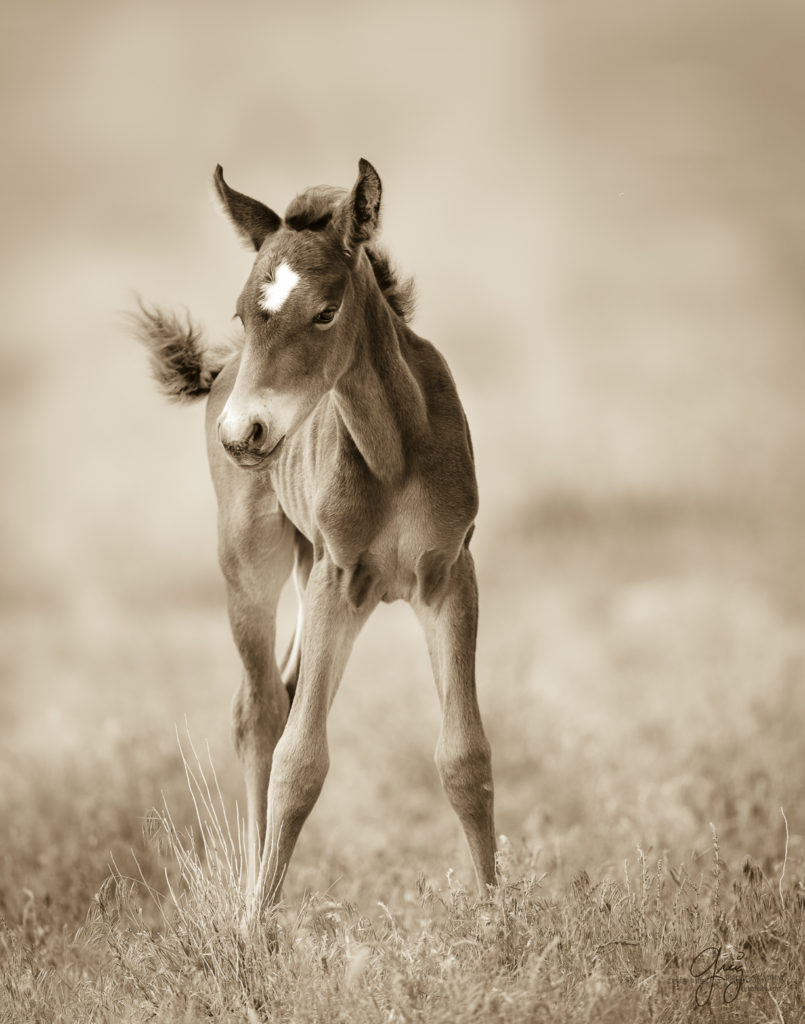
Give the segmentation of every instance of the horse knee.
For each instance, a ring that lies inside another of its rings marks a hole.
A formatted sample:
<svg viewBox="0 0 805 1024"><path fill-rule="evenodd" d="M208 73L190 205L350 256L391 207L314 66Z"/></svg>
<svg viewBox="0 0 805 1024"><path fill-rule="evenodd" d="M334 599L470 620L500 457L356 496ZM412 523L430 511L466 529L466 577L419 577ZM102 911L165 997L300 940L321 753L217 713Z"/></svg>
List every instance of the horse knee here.
<svg viewBox="0 0 805 1024"><path fill-rule="evenodd" d="M462 817L466 814L474 816L481 812L491 801L493 790L491 764L491 750L484 734L466 739L459 745L449 745L441 740L437 748L435 760L443 787L451 803Z"/></svg>
<svg viewBox="0 0 805 1024"><path fill-rule="evenodd" d="M312 809L322 789L329 767L329 758L326 742L322 742L289 737L287 732L279 741L275 750L272 765L270 789L270 798L272 814L282 820L303 822Z"/></svg>
<svg viewBox="0 0 805 1024"><path fill-rule="evenodd" d="M273 749L282 732L288 713L290 702L284 687L276 686L277 692L269 695L264 688L255 688L245 678L233 697L231 712L232 738L237 755L241 759L260 750L265 752L265 756L270 762Z"/></svg>

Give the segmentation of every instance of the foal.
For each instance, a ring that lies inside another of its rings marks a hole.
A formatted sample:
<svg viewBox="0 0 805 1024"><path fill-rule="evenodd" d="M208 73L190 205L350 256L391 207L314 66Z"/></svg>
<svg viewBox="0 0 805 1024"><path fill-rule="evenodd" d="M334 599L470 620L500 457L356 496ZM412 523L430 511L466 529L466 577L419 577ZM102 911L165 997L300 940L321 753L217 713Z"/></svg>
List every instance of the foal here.
<svg viewBox="0 0 805 1024"><path fill-rule="evenodd" d="M481 893L496 881L491 760L477 704L475 677L477 586L469 545L478 505L472 448L466 419L447 365L435 348L407 327L411 287L400 284L375 242L382 186L374 168L363 159L352 192L323 187L308 190L292 202L283 219L266 206L229 188L219 165L214 176L216 190L236 230L258 253L235 309L244 334L240 350L226 354L205 349L194 329L156 311L142 310L137 324L158 383L174 399L192 399L208 393L206 428L209 461L219 509L219 558L227 586L229 618L245 672L233 705L234 742L243 765L247 789L249 890L256 908L276 900L301 827L320 793L328 768L327 717L354 640L377 603L404 599L413 606L425 633L442 711L442 725L435 756L443 786L464 828ZM296 631L279 671L275 652L276 610L280 592L293 567L299 603Z"/></svg>

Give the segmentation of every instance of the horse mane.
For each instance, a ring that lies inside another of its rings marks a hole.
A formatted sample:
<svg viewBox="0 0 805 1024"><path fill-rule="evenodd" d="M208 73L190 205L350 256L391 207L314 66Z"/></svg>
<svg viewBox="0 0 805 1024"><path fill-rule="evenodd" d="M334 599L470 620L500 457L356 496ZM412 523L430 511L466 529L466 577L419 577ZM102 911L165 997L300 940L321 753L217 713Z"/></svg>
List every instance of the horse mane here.
<svg viewBox="0 0 805 1024"><path fill-rule="evenodd" d="M345 189L332 186L318 186L309 189L297 196L287 208L284 219L287 226L297 231L307 230L318 231L324 230L330 223L337 207L348 195ZM375 242L364 246L379 287L388 304L397 316L407 324L414 315L414 278L401 278L387 251Z"/></svg>

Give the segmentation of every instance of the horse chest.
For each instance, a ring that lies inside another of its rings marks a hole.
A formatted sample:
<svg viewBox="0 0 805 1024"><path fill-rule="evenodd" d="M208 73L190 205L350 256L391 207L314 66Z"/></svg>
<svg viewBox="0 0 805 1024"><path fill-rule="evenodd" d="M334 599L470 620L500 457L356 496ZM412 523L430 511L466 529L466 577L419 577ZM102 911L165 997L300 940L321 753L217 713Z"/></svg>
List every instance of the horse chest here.
<svg viewBox="0 0 805 1024"><path fill-rule="evenodd" d="M348 594L352 603L356 593L361 596L373 593L377 599L389 602L400 599L411 601L421 599L428 603L442 589L449 569L459 554L469 523L460 524L441 515L432 490L420 479L409 481L399 492L354 496L354 504L339 503L318 518L323 521L323 541L333 561L346 571Z"/></svg>
<svg viewBox="0 0 805 1024"><path fill-rule="evenodd" d="M402 484L383 482L372 475L363 461L342 450L340 459L321 458L337 449L332 437L321 431L316 435L296 437L271 476L281 507L300 532L310 540L319 558L326 553L342 575L346 598L353 604L360 604L371 596L388 602L400 599L430 603L438 597L473 522L477 509L477 495L471 464L443 462L438 465L423 465Z"/></svg>

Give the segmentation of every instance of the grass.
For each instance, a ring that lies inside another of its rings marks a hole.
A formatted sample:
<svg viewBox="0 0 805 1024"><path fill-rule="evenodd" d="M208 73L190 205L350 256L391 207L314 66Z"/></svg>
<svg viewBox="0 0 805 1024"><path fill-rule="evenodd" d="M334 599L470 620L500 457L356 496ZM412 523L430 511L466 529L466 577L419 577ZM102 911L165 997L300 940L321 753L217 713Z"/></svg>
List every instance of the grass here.
<svg viewBox="0 0 805 1024"><path fill-rule="evenodd" d="M478 899L448 876L448 886L436 887L420 876L411 905L363 913L351 902L320 893L305 896L297 910L282 907L251 928L244 927L240 848L198 765L189 775L199 813L197 838L180 834L167 810L156 817L151 841L165 844L166 859L184 883L177 887L166 874L165 894L114 871L94 896L85 926L59 948L70 968L59 973L48 964L48 948L29 916L21 935L5 935L6 989L16 1020L298 1021L302 1020L473 1021L688 1020L695 1007L709 1006L715 1020L800 1020L805 899L747 858L730 889L725 888L717 831L712 829L711 861L692 875L686 863L673 867L640 851L624 863L621 877L594 881L582 870L564 887L553 886L532 850L505 841L501 854L502 886L486 899Z"/></svg>
<svg viewBox="0 0 805 1024"><path fill-rule="evenodd" d="M58 602L19 609L8 663L26 685L6 694L10 741L0 765L6 833L0 851L0 1020L67 1021L686 1021L697 1011L724 1021L799 1021L805 1016L801 729L805 706L801 603L787 574L759 563L781 542L777 532L755 531L754 554L713 517L647 517L630 505L618 515L557 516L556 508L513 522L510 559L490 561L479 543L483 601L479 657L482 702L495 756L502 885L483 900L468 889L472 872L430 759L439 720L414 619L385 608L361 638L331 718L332 773L291 864L283 905L250 930L244 924L239 770L230 746L222 677L235 676L237 665L214 587L171 615L127 592L99 618L78 605L68 614ZM168 720L186 717L190 734L210 737L207 744L180 750ZM69 682L56 705L44 669ZM640 558L621 557L626 534ZM539 576L523 562L525 550L542 566Z"/></svg>

